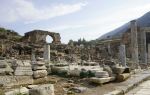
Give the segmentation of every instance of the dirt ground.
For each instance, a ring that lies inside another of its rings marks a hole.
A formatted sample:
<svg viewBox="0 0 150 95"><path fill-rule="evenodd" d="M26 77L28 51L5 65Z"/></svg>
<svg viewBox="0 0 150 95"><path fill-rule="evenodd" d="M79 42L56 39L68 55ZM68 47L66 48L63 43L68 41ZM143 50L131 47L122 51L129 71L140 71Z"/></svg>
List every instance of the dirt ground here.
<svg viewBox="0 0 150 95"><path fill-rule="evenodd" d="M55 85L55 95L102 95L112 91L115 90L115 84L117 83L109 83L101 85L102 86L98 85L89 83L87 79L71 78L64 78L56 76L49 76L48 79L50 83L53 82L51 83L55 82L54 87ZM67 90L72 87L86 87L87 89L85 92L81 93L71 93L67 94Z"/></svg>

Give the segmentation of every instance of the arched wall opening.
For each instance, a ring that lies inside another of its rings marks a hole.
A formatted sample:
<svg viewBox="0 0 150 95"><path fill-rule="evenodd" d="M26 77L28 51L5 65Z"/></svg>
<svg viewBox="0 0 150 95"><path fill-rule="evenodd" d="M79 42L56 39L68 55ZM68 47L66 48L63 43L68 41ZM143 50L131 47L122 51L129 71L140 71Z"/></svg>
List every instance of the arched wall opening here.
<svg viewBox="0 0 150 95"><path fill-rule="evenodd" d="M46 38L46 43L52 43L53 42L53 38L51 36L47 35Z"/></svg>

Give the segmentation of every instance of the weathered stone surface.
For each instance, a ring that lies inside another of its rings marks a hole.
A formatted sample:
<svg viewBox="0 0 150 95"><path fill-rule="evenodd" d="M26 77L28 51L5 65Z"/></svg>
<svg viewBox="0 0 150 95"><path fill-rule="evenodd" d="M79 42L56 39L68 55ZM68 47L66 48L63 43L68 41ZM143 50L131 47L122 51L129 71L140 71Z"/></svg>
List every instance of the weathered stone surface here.
<svg viewBox="0 0 150 95"><path fill-rule="evenodd" d="M36 65L41 66L45 65L45 62L41 61L36 61L38 62L32 62L32 65Z"/></svg>
<svg viewBox="0 0 150 95"><path fill-rule="evenodd" d="M51 74L52 72L51 68L49 66L47 69L48 74Z"/></svg>
<svg viewBox="0 0 150 95"><path fill-rule="evenodd" d="M110 77L104 78L100 78L92 77L94 78L90 78L89 80L94 83L101 84L113 81L115 80L115 77Z"/></svg>
<svg viewBox="0 0 150 95"><path fill-rule="evenodd" d="M72 91L76 93L82 93L86 91L88 89L85 87L73 87L68 90L71 91Z"/></svg>
<svg viewBox="0 0 150 95"><path fill-rule="evenodd" d="M69 71L69 75L74 76L80 77L78 76L80 76L80 73L81 71L77 69L73 69L75 70L71 70Z"/></svg>
<svg viewBox="0 0 150 95"><path fill-rule="evenodd" d="M44 61L44 58L38 57L37 56L37 61Z"/></svg>
<svg viewBox="0 0 150 95"><path fill-rule="evenodd" d="M112 69L108 66L103 66L103 70L108 72L108 73L110 77L114 74L113 73Z"/></svg>
<svg viewBox="0 0 150 95"><path fill-rule="evenodd" d="M61 39L60 35L61 34L52 32L39 30L35 30L27 33L25 33L25 35L22 39L23 41L35 43L46 43L46 36L48 35L52 37L53 38L53 42L51 43L60 44L61 43L60 39Z"/></svg>
<svg viewBox="0 0 150 95"><path fill-rule="evenodd" d="M125 71L125 67L122 67L116 66L112 68L112 69L115 74L121 74Z"/></svg>
<svg viewBox="0 0 150 95"><path fill-rule="evenodd" d="M23 66L31 66L30 61L28 60L24 60L23 62Z"/></svg>
<svg viewBox="0 0 150 95"><path fill-rule="evenodd" d="M9 67L5 68L1 68L0 70L0 74L3 75L13 75L11 74L15 71L11 68Z"/></svg>
<svg viewBox="0 0 150 95"><path fill-rule="evenodd" d="M54 85L52 84L46 84L42 85L39 85L39 86L29 90L30 95L54 95Z"/></svg>
<svg viewBox="0 0 150 95"><path fill-rule="evenodd" d="M33 68L34 72L36 70L46 70L47 69L45 65L41 66L38 66L37 65L33 66Z"/></svg>
<svg viewBox="0 0 150 95"><path fill-rule="evenodd" d="M116 88L118 91L116 92L120 93L118 92L123 93L121 94L116 94L119 95L123 95L125 93L126 93L138 85L144 81L149 79L150 75L150 71L148 70L146 71L141 71L141 72L134 75L132 75L130 76L132 77L127 80L123 82L119 83L120 84L116 86ZM113 92L115 91L113 91L107 94L104 95L116 95L114 94L110 94ZM137 94L140 95L145 95L143 94Z"/></svg>
<svg viewBox="0 0 150 95"><path fill-rule="evenodd" d="M2 84L4 86L11 86L18 85L29 84L33 84L33 80L32 76L0 76L0 84Z"/></svg>
<svg viewBox="0 0 150 95"><path fill-rule="evenodd" d="M38 85L28 85L27 89L28 87L28 89L32 89L36 87L38 87Z"/></svg>
<svg viewBox="0 0 150 95"><path fill-rule="evenodd" d="M119 90L116 90L107 94L103 94L106 95L124 95L124 93L123 92Z"/></svg>
<svg viewBox="0 0 150 95"><path fill-rule="evenodd" d="M14 72L12 68L8 65L7 61L3 60L1 60L0 63L0 74L3 75L12 75L13 71Z"/></svg>
<svg viewBox="0 0 150 95"><path fill-rule="evenodd" d="M44 47L44 52L43 56L45 61L50 62L50 45L46 44Z"/></svg>
<svg viewBox="0 0 150 95"><path fill-rule="evenodd" d="M140 84L138 85L140 86L138 86L127 93L124 95L149 95L150 93L150 80L148 80Z"/></svg>
<svg viewBox="0 0 150 95"><path fill-rule="evenodd" d="M5 93L5 95L20 95L21 92L21 95L25 95L23 94L28 95L29 95L29 90L25 87L21 87L23 88L15 89L13 90Z"/></svg>
<svg viewBox="0 0 150 95"><path fill-rule="evenodd" d="M138 43L139 49L139 56L140 54L139 59L141 60L139 60L141 64L147 64L147 47L146 43L147 45L146 40L147 36L146 35L146 31L143 29L141 29L140 32L138 32L140 36L139 36L138 40L139 39Z"/></svg>
<svg viewBox="0 0 150 95"><path fill-rule="evenodd" d="M33 72L31 66L18 66L16 69L14 74L18 76L32 76L33 74Z"/></svg>
<svg viewBox="0 0 150 95"><path fill-rule="evenodd" d="M131 28L131 46L132 52L131 50L132 60L135 64L136 66L137 64L136 68L139 64L139 60L138 47L138 41L137 36L138 38L137 33L137 24L136 20L132 20L134 21L131 21L131 26L130 24Z"/></svg>
<svg viewBox="0 0 150 95"><path fill-rule="evenodd" d="M105 78L109 77L109 76L108 72L104 71L96 71L95 73L95 77L100 78Z"/></svg>
<svg viewBox="0 0 150 95"><path fill-rule="evenodd" d="M5 60L5 57L0 57L0 60Z"/></svg>
<svg viewBox="0 0 150 95"><path fill-rule="evenodd" d="M148 44L148 55L147 53L148 57L147 55L148 59L148 63L150 64L150 44Z"/></svg>
<svg viewBox="0 0 150 95"><path fill-rule="evenodd" d="M46 70L37 70L39 71L34 71L33 74L34 79L35 78L39 78L46 77L48 73L47 72Z"/></svg>
<svg viewBox="0 0 150 95"><path fill-rule="evenodd" d="M121 44L119 48L119 56L120 54L119 58L121 63L121 65L126 67L126 49L125 45Z"/></svg>
<svg viewBox="0 0 150 95"><path fill-rule="evenodd" d="M6 68L7 67L7 63L4 63L3 61L1 62L0 63L0 68Z"/></svg>
<svg viewBox="0 0 150 95"><path fill-rule="evenodd" d="M16 63L13 63L18 66L19 64L19 66L23 66L23 64L22 60L16 60Z"/></svg>
<svg viewBox="0 0 150 95"><path fill-rule="evenodd" d="M119 82L125 81L126 80L131 76L130 73L123 73L125 74L121 74L116 76L116 80Z"/></svg>

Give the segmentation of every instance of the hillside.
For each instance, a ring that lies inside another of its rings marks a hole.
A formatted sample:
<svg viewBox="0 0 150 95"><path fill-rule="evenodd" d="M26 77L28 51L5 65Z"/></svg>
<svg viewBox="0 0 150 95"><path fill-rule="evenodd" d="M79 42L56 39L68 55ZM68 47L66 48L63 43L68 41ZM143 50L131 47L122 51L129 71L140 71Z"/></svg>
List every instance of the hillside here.
<svg viewBox="0 0 150 95"><path fill-rule="evenodd" d="M127 23L116 29L105 34L98 38L98 40L103 40L108 39L117 38L121 37L122 34L127 31L130 27L130 22ZM140 27L150 27L150 12L149 12L145 14L141 17L135 20L137 20L137 25Z"/></svg>

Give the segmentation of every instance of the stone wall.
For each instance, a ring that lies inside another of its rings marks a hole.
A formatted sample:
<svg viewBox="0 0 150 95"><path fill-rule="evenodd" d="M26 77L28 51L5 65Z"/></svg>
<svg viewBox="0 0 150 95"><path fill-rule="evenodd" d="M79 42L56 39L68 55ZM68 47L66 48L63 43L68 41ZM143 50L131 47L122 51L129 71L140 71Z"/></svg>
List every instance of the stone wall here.
<svg viewBox="0 0 150 95"><path fill-rule="evenodd" d="M25 33L25 35L22 39L23 42L39 43L46 43L46 36L48 35L52 37L53 41L52 43L56 44L60 44L62 42L60 40L61 38L59 33L49 32L50 31L37 30L33 30L33 31Z"/></svg>

